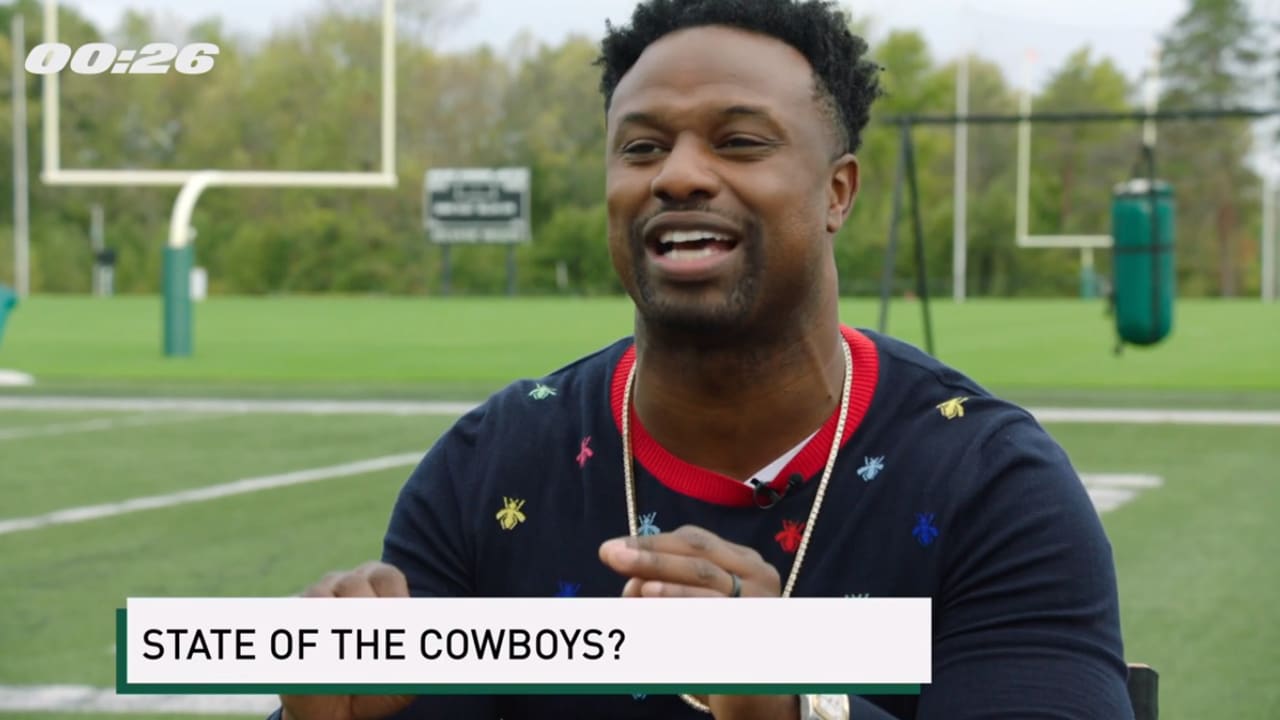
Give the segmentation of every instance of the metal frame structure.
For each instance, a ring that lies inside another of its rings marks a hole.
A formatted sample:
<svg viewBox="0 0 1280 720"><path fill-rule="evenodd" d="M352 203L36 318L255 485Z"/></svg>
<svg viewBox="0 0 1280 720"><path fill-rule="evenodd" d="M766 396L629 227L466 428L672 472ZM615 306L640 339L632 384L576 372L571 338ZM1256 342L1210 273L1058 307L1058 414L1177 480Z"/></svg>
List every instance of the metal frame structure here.
<svg viewBox="0 0 1280 720"><path fill-rule="evenodd" d="M192 263L190 220L201 194L210 187L341 188L372 188L395 189L399 184L395 166L395 45L396 39L395 0L382 0L381 169L374 172L265 171L187 170L122 170L68 169L61 166L59 139L59 79L57 73L44 76L43 94L44 132L42 181L49 185L94 187L109 186L180 186L172 212L168 240L165 250L163 350L167 356L189 356L193 346L189 276ZM44 43L57 42L57 0L44 0Z"/></svg>
<svg viewBox="0 0 1280 720"><path fill-rule="evenodd" d="M1019 125L1025 127L1038 123L1141 122L1145 124L1141 164L1153 182L1155 171L1155 123L1162 121L1208 121L1224 119L1258 119L1280 115L1280 108L1239 108L1235 109L1198 109L1133 112L1021 113L1013 115L996 114L960 115L908 115L886 118L884 122L898 127L901 139L900 157L895 181L893 206L882 282L878 330L887 333L889 304L891 299L898 238L898 226L901 219L904 187L909 191L913 225L917 291L922 308L926 351L933 355L934 351L930 304L925 266L923 228L915 166L912 132L916 125L954 126L959 125ZM1263 239L1264 256L1275 255L1265 248L1276 240L1272 237ZM1152 197L1154 202L1154 181Z"/></svg>
<svg viewBox="0 0 1280 720"><path fill-rule="evenodd" d="M26 83L24 62L25 50L24 18L16 13L11 20L11 30L13 54L12 81L13 122L12 135L13 146L14 198L14 279L15 291L20 298L28 297L30 268L29 257L29 206Z"/></svg>
<svg viewBox="0 0 1280 720"><path fill-rule="evenodd" d="M1030 68L1034 60L1029 59L1021 97L1021 113L1024 119L1019 125L1018 142L1018 166L1016 196L1016 221L1015 238L1017 247L1032 249L1053 248L1080 249L1082 273L1092 274L1095 266L1095 250L1112 248L1114 241L1110 234L1082 235L1053 234L1049 235L1032 235L1029 231L1029 208L1032 125L1026 119L1032 113L1032 88ZM1152 66L1146 76L1145 91L1145 109L1148 115L1155 113L1159 108L1161 50L1157 49L1153 56ZM1144 123L1143 136L1144 147L1155 148L1157 139L1157 127L1154 121L1148 120Z"/></svg>

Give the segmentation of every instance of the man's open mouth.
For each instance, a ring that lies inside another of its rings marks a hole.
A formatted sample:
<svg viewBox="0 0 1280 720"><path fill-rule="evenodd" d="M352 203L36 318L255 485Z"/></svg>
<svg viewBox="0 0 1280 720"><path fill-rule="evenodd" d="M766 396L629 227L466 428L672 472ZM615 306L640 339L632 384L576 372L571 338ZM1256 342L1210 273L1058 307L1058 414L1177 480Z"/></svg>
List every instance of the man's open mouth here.
<svg viewBox="0 0 1280 720"><path fill-rule="evenodd" d="M726 234L707 230L670 230L660 234L657 239L656 250L657 254L671 260L690 260L708 257L716 254L729 252L736 247L738 241Z"/></svg>

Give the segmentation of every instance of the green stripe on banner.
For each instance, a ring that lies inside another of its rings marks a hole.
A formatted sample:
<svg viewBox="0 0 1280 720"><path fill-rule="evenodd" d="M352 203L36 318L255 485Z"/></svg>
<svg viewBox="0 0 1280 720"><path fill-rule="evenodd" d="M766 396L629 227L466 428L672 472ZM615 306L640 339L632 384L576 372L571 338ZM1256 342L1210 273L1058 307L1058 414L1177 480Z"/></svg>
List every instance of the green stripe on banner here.
<svg viewBox="0 0 1280 720"><path fill-rule="evenodd" d="M642 693L655 695L688 693L699 694L791 694L830 693L865 695L919 695L920 685L875 684L819 685L777 684L767 685L741 684L683 685L655 684L461 684L449 685L397 684L128 684L127 679L127 615L125 609L116 609L116 692L121 695L174 694L198 695L283 694L346 694L369 695L391 694L444 695L518 694L525 695L590 695Z"/></svg>
<svg viewBox="0 0 1280 720"><path fill-rule="evenodd" d="M121 694L128 694L127 675L127 613L125 609L119 607L116 611L116 693Z"/></svg>

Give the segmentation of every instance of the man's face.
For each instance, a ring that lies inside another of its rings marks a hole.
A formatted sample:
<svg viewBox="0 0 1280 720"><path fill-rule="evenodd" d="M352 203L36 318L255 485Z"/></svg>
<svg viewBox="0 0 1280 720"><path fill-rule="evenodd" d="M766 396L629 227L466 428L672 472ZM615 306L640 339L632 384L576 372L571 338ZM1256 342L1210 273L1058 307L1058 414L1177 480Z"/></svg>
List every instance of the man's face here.
<svg viewBox="0 0 1280 720"><path fill-rule="evenodd" d="M821 294L825 272L833 272L829 238L842 224L856 192L857 166L851 157L836 151L835 129L816 101L812 67L798 51L773 38L725 27L698 27L672 33L650 46L617 85L608 115L606 193L608 206L610 252L618 275L645 319L674 329L715 334L735 333L767 317L786 318Z"/></svg>

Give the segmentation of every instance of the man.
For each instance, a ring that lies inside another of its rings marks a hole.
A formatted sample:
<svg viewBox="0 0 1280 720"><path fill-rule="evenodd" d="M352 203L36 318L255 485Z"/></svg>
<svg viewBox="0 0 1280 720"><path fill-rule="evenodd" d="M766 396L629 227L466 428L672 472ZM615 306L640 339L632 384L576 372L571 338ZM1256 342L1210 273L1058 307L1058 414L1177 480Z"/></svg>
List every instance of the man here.
<svg viewBox="0 0 1280 720"><path fill-rule="evenodd" d="M878 88L877 71L843 17L825 3L778 0L650 0L636 9L629 27L609 30L601 59L607 123L606 187L611 259L636 308L634 339L625 339L536 381L516 382L464 417L436 443L405 485L393 512L381 561L328 577L306 593L313 596L848 596L931 597L934 602L934 679L919 696L838 698L836 716L858 718L1129 718L1113 562L1100 522L1065 454L1024 411L992 397L968 378L902 343L840 325L832 241L850 213L860 182L856 151ZM578 696L574 697L283 697L284 717L293 720L364 720L370 718L698 718L725 720L809 720L813 697ZM797 637L796 653L823 638Z"/></svg>

